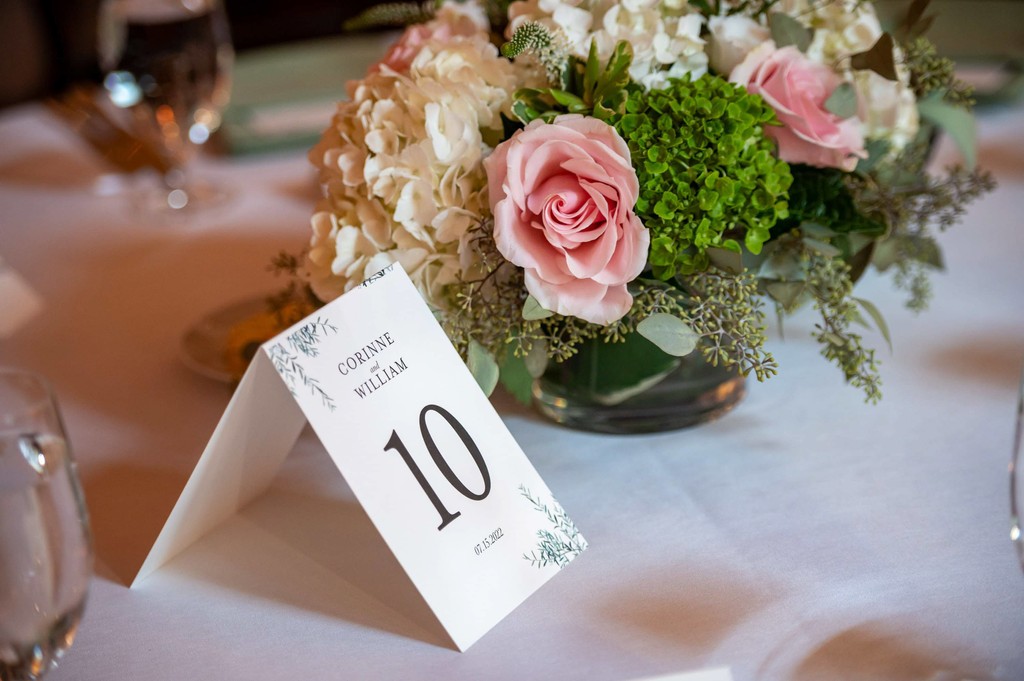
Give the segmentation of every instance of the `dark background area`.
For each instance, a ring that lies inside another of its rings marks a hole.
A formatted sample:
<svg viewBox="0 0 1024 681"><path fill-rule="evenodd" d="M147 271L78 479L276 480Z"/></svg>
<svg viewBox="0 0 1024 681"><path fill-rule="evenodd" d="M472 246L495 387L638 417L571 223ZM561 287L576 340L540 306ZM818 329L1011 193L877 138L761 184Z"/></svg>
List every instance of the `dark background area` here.
<svg viewBox="0 0 1024 681"><path fill-rule="evenodd" d="M97 14L101 0L0 0L0 107L58 92L74 82L85 80L99 81L99 74L95 54ZM239 52L261 46L340 34L343 22L373 4L375 0L225 0L235 47Z"/></svg>
<svg viewBox="0 0 1024 681"><path fill-rule="evenodd" d="M0 107L62 91L76 81L100 79L95 54L97 15L101 0L0 0ZM945 55L962 60L1014 61L1018 66L1024 62L1024 0L933 0L927 12L938 17L928 35ZM236 51L241 52L266 45L340 35L344 21L381 0L223 0L227 9ZM875 0L880 15L903 16L909 0Z"/></svg>

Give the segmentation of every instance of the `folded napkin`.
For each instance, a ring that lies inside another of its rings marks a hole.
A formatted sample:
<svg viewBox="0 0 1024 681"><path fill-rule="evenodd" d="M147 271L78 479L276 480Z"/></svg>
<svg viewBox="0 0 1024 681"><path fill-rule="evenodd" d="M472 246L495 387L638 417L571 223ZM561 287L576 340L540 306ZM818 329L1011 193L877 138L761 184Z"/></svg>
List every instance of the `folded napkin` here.
<svg viewBox="0 0 1024 681"><path fill-rule="evenodd" d="M37 294L23 277L11 268L0 257L0 339L5 339L10 337L40 311L43 306L42 298Z"/></svg>

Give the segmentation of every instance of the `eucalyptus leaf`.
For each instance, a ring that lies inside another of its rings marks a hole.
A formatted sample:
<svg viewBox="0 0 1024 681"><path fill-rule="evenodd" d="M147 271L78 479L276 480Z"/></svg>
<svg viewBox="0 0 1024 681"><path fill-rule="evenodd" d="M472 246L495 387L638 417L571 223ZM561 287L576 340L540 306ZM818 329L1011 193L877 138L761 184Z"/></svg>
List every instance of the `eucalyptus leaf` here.
<svg viewBox="0 0 1024 681"><path fill-rule="evenodd" d="M734 274L739 274L743 272L742 254L737 250L721 248L709 248L706 252L712 264L725 271Z"/></svg>
<svg viewBox="0 0 1024 681"><path fill-rule="evenodd" d="M789 312L793 311L800 301L806 289L806 283L795 281L793 282L774 282L766 284L765 289L769 296L779 303L785 311Z"/></svg>
<svg viewBox="0 0 1024 681"><path fill-rule="evenodd" d="M945 265L940 248L937 241L931 237L906 235L900 238L907 244L904 251L911 254L916 261L934 268L938 270L945 270Z"/></svg>
<svg viewBox="0 0 1024 681"><path fill-rule="evenodd" d="M806 237L802 240L806 246L823 256L832 258L840 255L841 251L834 246L825 242L810 237Z"/></svg>
<svg viewBox="0 0 1024 681"><path fill-rule="evenodd" d="M874 322L876 327L885 340L891 353L893 348L889 329L885 320L879 309L872 303L865 299L854 297L853 300L857 302L868 314Z"/></svg>
<svg viewBox="0 0 1024 681"><path fill-rule="evenodd" d="M934 93L918 102L918 111L921 117L942 129L949 134L957 145L969 170L976 166L976 134L975 121L970 112L958 106L953 105L945 101L941 93Z"/></svg>
<svg viewBox="0 0 1024 681"><path fill-rule="evenodd" d="M665 313L656 313L647 317L637 325L636 331L667 354L678 357L685 356L694 350L700 337L688 324L681 319L673 315Z"/></svg>
<svg viewBox="0 0 1024 681"><path fill-rule="evenodd" d="M776 12L769 15L769 25L771 36L777 47L781 48L790 45L796 46L801 52L805 52L812 42L813 32L796 19L781 12Z"/></svg>
<svg viewBox="0 0 1024 681"><path fill-rule="evenodd" d="M857 113L857 97L856 92L852 84L848 82L844 82L835 88L832 93L825 101L825 108L843 120L851 117Z"/></svg>
<svg viewBox="0 0 1024 681"><path fill-rule="evenodd" d="M531 405L532 395L533 378L528 371L524 358L515 356L513 352L507 352L500 368L500 381L503 386L517 401L526 406Z"/></svg>
<svg viewBox="0 0 1024 681"><path fill-rule="evenodd" d="M785 281L803 281L806 277L806 270L799 258L787 250L777 249L770 254L761 264L757 275L763 279Z"/></svg>
<svg viewBox="0 0 1024 681"><path fill-rule="evenodd" d="M499 367L493 356L480 344L472 339L469 344L467 356L467 366L483 392L489 396L493 391L499 379Z"/></svg>
<svg viewBox="0 0 1024 681"><path fill-rule="evenodd" d="M539 378L544 372L547 366L548 360L548 342L542 339L533 343L530 350L523 359L527 370L530 375L535 378Z"/></svg>
<svg viewBox="0 0 1024 681"><path fill-rule="evenodd" d="M528 295L523 307L523 319L529 321L534 321L544 319L553 315L553 312L544 308L532 295Z"/></svg>
<svg viewBox="0 0 1024 681"><path fill-rule="evenodd" d="M867 158L860 159L857 164L856 169L858 173L865 174L869 172L888 154L891 146L887 140L879 139L867 141L865 148L868 155Z"/></svg>
<svg viewBox="0 0 1024 681"><path fill-rule="evenodd" d="M879 241L872 256L872 263L880 272L884 272L897 262L899 258L899 250L894 238Z"/></svg>
<svg viewBox="0 0 1024 681"><path fill-rule="evenodd" d="M859 253L872 244L876 243L876 239L870 236L859 233L851 233L846 236L850 251L853 255Z"/></svg>
<svg viewBox="0 0 1024 681"><path fill-rule="evenodd" d="M835 237L837 234L834 230L814 222L804 222L800 224L800 229L803 234L810 237L818 239L826 239Z"/></svg>
<svg viewBox="0 0 1024 681"><path fill-rule="evenodd" d="M894 81L898 80L894 58L894 49L895 45L892 36L888 33L883 33L868 51L855 54L851 57L851 68L858 70L871 70L885 78Z"/></svg>

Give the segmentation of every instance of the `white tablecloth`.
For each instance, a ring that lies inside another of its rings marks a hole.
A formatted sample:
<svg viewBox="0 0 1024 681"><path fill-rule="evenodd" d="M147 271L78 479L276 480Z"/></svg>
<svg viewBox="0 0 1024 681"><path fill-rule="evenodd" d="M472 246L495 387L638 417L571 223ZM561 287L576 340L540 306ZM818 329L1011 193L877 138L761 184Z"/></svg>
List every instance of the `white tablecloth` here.
<svg viewBox="0 0 1024 681"><path fill-rule="evenodd" d="M303 155L200 163L201 171L233 186L238 198L227 209L191 222L161 227L127 211L122 196L98 196L94 187L104 168L68 130L35 105L0 113L0 255L41 293L47 309L0 346L0 363L31 368L51 377L59 394L91 510L97 556L96 574L78 640L51 679L61 681L188 679L577 679L614 681L726 665L736 679L1024 679L1024 579L1008 537L1007 468L1016 385L1024 352L1024 109L985 113L980 124L980 159L1002 184L942 238L949 273L935 277L935 302L925 315L911 315L887 280L869 275L859 290L884 311L895 338L891 357L878 336L869 336L883 355L884 401L867 407L806 336L814 318L800 315L771 344L782 370L720 422L681 432L639 437L596 436L559 429L506 400L499 403L507 425L591 542L591 549L464 654L451 649L312 436L304 435L270 492L134 590L127 588L229 400L228 388L192 373L178 360L179 337L192 322L216 306L274 289L279 284L265 267L278 249L300 250L317 190Z"/></svg>

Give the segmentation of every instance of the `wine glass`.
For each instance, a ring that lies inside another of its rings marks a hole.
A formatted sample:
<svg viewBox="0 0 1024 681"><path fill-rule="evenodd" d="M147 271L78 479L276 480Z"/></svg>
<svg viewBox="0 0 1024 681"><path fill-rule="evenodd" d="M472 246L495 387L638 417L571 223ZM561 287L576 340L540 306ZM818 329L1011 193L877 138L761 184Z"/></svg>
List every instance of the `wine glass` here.
<svg viewBox="0 0 1024 681"><path fill-rule="evenodd" d="M92 564L92 546L85 506L56 402L45 380L29 372L0 367L0 678L4 681L35 681L53 667L72 643L83 611Z"/></svg>
<svg viewBox="0 0 1024 681"><path fill-rule="evenodd" d="M1022 522L1024 518L1024 465L1024 371L1022 371L1021 381L1018 388L1016 414L1016 422L1011 460L1009 468L1010 478L1011 540L1015 543L1022 568L1024 570L1024 540Z"/></svg>
<svg viewBox="0 0 1024 681"><path fill-rule="evenodd" d="M199 148L221 124L221 112L228 102L233 55L227 18L220 0L103 0L98 19L98 48L100 65L104 72L104 88L112 105L130 111L134 132L163 152L169 169L162 174L160 186L139 190L137 197L149 213L164 215L196 210L223 201L229 193L215 185L191 178L186 173L187 164Z"/></svg>

